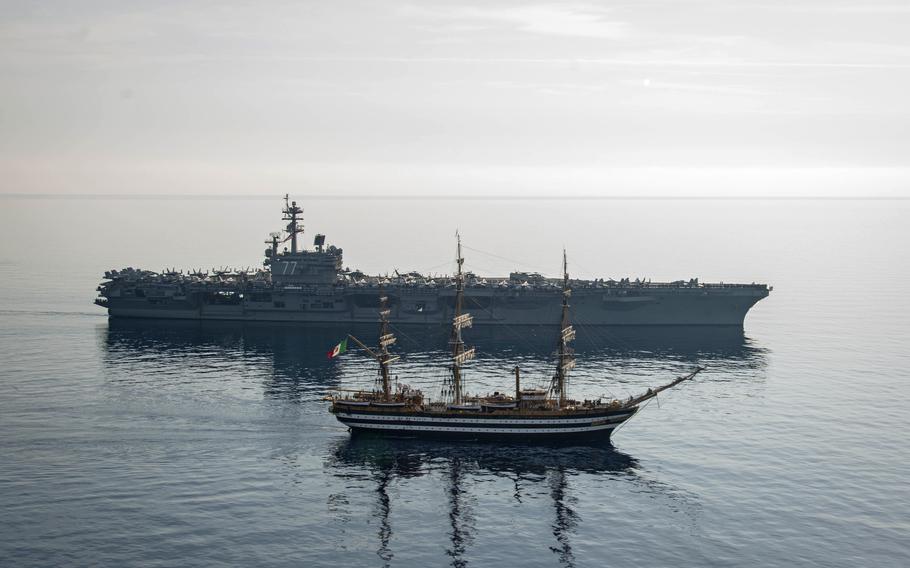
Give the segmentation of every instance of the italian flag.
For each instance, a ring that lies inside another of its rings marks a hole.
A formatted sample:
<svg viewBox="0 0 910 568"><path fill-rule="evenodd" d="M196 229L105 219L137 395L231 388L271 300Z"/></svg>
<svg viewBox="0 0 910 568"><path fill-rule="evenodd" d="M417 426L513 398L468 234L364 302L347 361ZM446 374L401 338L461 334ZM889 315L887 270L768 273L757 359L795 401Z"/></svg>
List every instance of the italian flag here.
<svg viewBox="0 0 910 568"><path fill-rule="evenodd" d="M333 349L328 352L328 359L332 359L346 352L347 348L347 338L346 338L336 345Z"/></svg>

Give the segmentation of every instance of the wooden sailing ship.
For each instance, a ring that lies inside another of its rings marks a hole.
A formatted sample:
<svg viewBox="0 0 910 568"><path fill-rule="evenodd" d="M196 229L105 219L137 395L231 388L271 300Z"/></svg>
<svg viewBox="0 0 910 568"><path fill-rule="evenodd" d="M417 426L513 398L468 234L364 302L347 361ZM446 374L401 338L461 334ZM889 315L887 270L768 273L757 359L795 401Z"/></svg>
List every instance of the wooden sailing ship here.
<svg viewBox="0 0 910 568"><path fill-rule="evenodd" d="M514 368L515 395L498 393L488 396L471 396L463 393L462 368L475 354L474 349L466 347L461 332L472 325L471 315L463 311L464 287L463 260L459 236L457 244L457 270L455 278L455 299L450 341L451 358L442 393L442 401L429 401L420 390L398 385L393 391L389 366L399 358L388 351L397 339L390 330L388 298L380 292L379 335L377 346L372 349L351 334L347 336L379 363L378 388L340 393L328 397L331 402L330 411L354 433L367 432L399 437L422 437L473 440L609 440L611 432L638 412L641 404L662 392L694 377L702 368L638 395L623 399L573 401L567 394L568 374L575 365L574 351L569 345L576 335L569 316L571 292L565 250L563 256L563 286L561 320L557 341L557 366L548 389L522 389L519 367Z"/></svg>

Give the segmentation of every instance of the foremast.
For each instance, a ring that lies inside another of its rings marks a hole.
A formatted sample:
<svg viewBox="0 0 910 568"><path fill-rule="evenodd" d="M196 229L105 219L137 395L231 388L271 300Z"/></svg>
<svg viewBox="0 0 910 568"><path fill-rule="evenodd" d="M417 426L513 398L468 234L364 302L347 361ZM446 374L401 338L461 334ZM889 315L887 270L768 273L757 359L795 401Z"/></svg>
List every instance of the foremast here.
<svg viewBox="0 0 910 568"><path fill-rule="evenodd" d="M575 337L575 331L570 322L569 313L569 299L571 295L567 265L566 249L563 250L563 284L562 305L560 325L560 331L557 342L557 350L558 358L557 367L551 387L552 392L556 396L559 409L565 407L567 399L566 392L568 373L575 365L574 350L568 345Z"/></svg>
<svg viewBox="0 0 910 568"><path fill-rule="evenodd" d="M475 352L474 348L466 348L462 336L462 329L472 326L472 316L467 313L463 313L464 289L463 259L462 255L460 235L456 232L457 245L456 256L457 268L455 280L456 284L456 293L450 341L450 346L452 351L451 376L449 388L444 390L443 395L450 396L454 405L461 405L464 400L461 369L465 363L474 357Z"/></svg>
<svg viewBox="0 0 910 568"><path fill-rule="evenodd" d="M393 398L390 374L390 366L401 357L390 354L389 347L398 340L390 329L389 315L391 311L389 307L388 298L385 294L383 289L380 289L379 306L379 330L378 343L375 350L369 348L353 335L348 334L348 337L363 349L379 363L379 380L381 392L381 401L386 402L391 402Z"/></svg>

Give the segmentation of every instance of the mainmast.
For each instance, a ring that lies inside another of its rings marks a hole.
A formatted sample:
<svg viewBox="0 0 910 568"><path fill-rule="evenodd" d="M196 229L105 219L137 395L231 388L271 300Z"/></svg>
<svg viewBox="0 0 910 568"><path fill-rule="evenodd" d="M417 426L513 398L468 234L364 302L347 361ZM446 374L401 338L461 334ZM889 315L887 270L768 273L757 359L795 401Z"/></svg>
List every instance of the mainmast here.
<svg viewBox="0 0 910 568"><path fill-rule="evenodd" d="M396 342L396 337L390 331L389 319L390 311L388 307L388 298L381 287L379 300L380 304L379 317L380 326L379 331L378 345L375 351L367 346L352 334L346 335L379 363L380 384L382 393L382 402L392 402L392 393L389 366L401 357L394 356L389 352L388 347Z"/></svg>
<svg viewBox="0 0 910 568"><path fill-rule="evenodd" d="M378 344L378 349L377 349L381 382L383 401L387 402L391 400L391 396L390 365L399 358L390 354L388 347L396 342L396 338L390 331L388 318L390 314L390 310L388 307L388 297L385 295L384 290L380 289L380 309L379 313L380 319L380 324Z"/></svg>
<svg viewBox="0 0 910 568"><path fill-rule="evenodd" d="M291 253L297 254L297 235L305 232L302 226L298 225L298 221L302 221L302 217L303 209L297 206L296 201L289 202L289 197L287 193L285 196L285 206L283 210L284 217L281 219L290 221L286 228L288 236L285 240L291 239Z"/></svg>
<svg viewBox="0 0 910 568"><path fill-rule="evenodd" d="M565 406L566 398L566 386L568 373L575 365L574 350L568 345L575 337L575 332L569 320L569 305L568 301L571 294L569 286L569 277L567 269L567 256L564 248L563 255L563 293L560 332L557 345L558 353L558 363L553 386L558 398L558 406L561 408Z"/></svg>
<svg viewBox="0 0 910 568"><path fill-rule="evenodd" d="M467 313L462 313L464 293L463 256L462 258L460 235L456 232L457 244L457 255L456 292L453 321L450 343L452 350L452 397L454 405L462 404L463 400L461 377L461 368L465 362L473 358L475 353L474 348L466 349L462 336L461 329L472 326L472 316Z"/></svg>

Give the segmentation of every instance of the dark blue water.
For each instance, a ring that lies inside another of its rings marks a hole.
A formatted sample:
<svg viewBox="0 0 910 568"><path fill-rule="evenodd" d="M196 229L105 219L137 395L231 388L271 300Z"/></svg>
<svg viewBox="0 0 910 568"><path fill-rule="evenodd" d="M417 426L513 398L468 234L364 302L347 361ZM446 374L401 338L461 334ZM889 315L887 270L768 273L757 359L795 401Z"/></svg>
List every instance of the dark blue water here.
<svg viewBox="0 0 910 568"><path fill-rule="evenodd" d="M910 307L906 255L908 202L462 202L434 215L439 203L318 202L309 210L314 226L344 247L348 263L372 270L451 267L451 236L457 223L470 245L514 260L474 253L476 271L506 273L521 261L557 266L563 241L583 275L769 281L776 289L749 314L744 329L579 329L579 364L570 387L575 396L627 395L704 364L709 369L696 380L661 396L615 435L613 447L494 447L481 445L355 440L326 412L325 390L372 384L371 362L352 353L330 363L324 353L347 330L338 328L109 322L91 302L100 271L117 266L255 264L265 235L276 226L273 202L5 200L0 224L0 565L211 566L224 565L309 566L586 566L619 565L668 566L907 566L910 537L910 402ZM480 354L466 378L474 389L510 388L510 368L520 363L528 383L543 382L551 371L549 330L473 332ZM431 392L441 384L445 335L437 329L400 329L398 378ZM374 213L393 228L394 242L383 246L372 239ZM65 219L45 219L48 207L67 212Z"/></svg>

